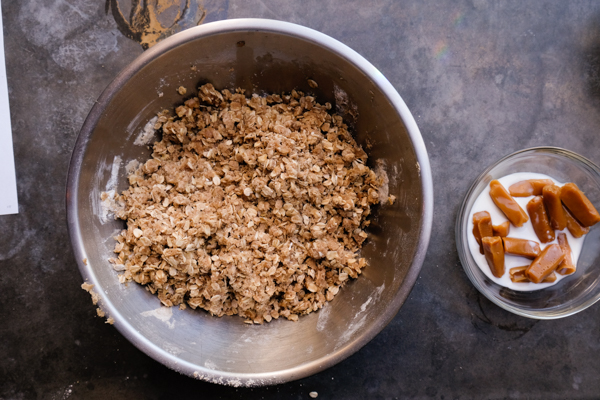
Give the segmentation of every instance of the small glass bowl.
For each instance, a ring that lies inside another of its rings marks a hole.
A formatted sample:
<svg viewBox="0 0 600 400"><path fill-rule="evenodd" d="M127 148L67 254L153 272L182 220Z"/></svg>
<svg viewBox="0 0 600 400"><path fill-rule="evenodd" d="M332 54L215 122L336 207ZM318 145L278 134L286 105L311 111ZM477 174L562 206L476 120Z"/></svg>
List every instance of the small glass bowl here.
<svg viewBox="0 0 600 400"><path fill-rule="evenodd" d="M545 174L561 182L574 182L586 195L595 206L600 208L600 168L589 160L571 151L555 147L536 147L518 151L501 159L486 169L475 181L467 193L458 214L455 231L458 253L465 272L476 288L491 301L510 312L526 317L538 319L556 319L572 315L589 307L600 299L600 224L590 228L590 232L586 235L575 273L566 277L553 286L533 291L517 291L498 285L486 276L478 266L471 253L468 242L468 235L472 234L469 223L470 210L480 193L488 188L491 181L516 172L529 172Z"/></svg>

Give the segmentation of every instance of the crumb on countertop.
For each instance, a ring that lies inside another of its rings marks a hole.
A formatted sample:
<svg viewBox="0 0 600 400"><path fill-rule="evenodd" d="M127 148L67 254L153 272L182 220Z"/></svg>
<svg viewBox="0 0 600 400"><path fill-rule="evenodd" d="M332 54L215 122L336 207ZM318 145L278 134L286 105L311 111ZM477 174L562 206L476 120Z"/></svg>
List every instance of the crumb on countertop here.
<svg viewBox="0 0 600 400"><path fill-rule="evenodd" d="M95 306L97 304L99 299L99 295L95 292L92 290L94 286L93 284L85 283L84 282L81 286L81 288L91 294L92 301Z"/></svg>

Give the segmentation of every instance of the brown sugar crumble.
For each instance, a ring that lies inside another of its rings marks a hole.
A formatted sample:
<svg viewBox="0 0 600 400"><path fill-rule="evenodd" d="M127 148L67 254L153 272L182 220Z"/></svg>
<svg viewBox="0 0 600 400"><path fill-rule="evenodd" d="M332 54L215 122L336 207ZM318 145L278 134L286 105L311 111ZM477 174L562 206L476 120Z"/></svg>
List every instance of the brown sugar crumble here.
<svg viewBox="0 0 600 400"><path fill-rule="evenodd" d="M111 259L122 283L132 280L146 286L166 306L201 308L216 316L240 314L249 323L260 323L281 317L295 321L299 316L319 309L334 297L349 278L357 278L367 263L358 253L368 234L363 230L369 223L370 206L380 202L378 190L383 181L366 165L367 155L355 142L339 115L330 115L331 104L319 105L313 97L294 91L289 94L246 97L242 91L217 90L209 83L199 88L198 96L190 99L173 111L160 112L154 129L162 129L162 140L154 143L152 157L129 176L130 187L115 199L123 206L115 215L127 222L127 228L116 237L115 258Z"/></svg>
<svg viewBox="0 0 600 400"><path fill-rule="evenodd" d="M84 282L81 286L82 289L86 291L91 295L92 301L94 305L98 305L97 304L99 300L99 295L95 292L92 290L94 286L93 284L90 284L86 282Z"/></svg>
<svg viewBox="0 0 600 400"><path fill-rule="evenodd" d="M95 286L86 282L84 282L81 286L82 289L86 291L91 295L93 304L97 305L100 298L98 294L92 290ZM99 307L97 307L96 310L97 315L102 318L106 317L106 313ZM110 324L114 324L114 320L112 317L108 317L106 323Z"/></svg>

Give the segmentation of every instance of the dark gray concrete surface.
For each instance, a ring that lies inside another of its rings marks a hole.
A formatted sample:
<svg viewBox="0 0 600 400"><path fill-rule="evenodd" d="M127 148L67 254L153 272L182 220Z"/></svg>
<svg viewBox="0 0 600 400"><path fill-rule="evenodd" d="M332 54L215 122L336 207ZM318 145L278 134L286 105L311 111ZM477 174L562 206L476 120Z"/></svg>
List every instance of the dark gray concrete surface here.
<svg viewBox="0 0 600 400"><path fill-rule="evenodd" d="M415 116L430 155L435 188L435 213L431 243L419 280L398 315L372 342L338 365L306 379L272 387L248 389L225 387L193 380L169 370L143 354L96 315L88 294L79 288L82 281L70 248L65 215L65 185L69 158L79 130L96 98L122 68L144 51L140 44L124 36L102 0L3 0L2 9L20 214L0 217L0 399L309 399L309 392L317 391L320 399L461 399L498 398L531 399L600 398L600 306L596 305L572 317L555 321L533 321L505 312L480 295L470 283L459 262L454 241L454 222L460 202L473 179L491 162L518 149L544 144L568 148L600 163L600 4L596 1L358 1L227 1L207 0L201 4L206 12L204 23L223 18L260 17L290 21L319 30L349 45L378 67L400 93Z"/></svg>

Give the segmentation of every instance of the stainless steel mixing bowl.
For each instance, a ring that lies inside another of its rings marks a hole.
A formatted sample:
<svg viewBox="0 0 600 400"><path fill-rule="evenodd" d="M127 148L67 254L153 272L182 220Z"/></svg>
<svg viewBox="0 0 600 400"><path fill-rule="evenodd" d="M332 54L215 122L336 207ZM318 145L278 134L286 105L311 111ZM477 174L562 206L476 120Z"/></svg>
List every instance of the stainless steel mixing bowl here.
<svg viewBox="0 0 600 400"><path fill-rule="evenodd" d="M316 31L290 23L256 19L217 21L172 36L145 52L121 73L102 94L86 119L75 146L69 170L67 194L68 226L75 255L83 277L100 296L100 306L114 321L114 326L136 346L158 361L182 373L217 383L248 386L274 384L301 378L332 366L360 349L389 323L406 299L418 276L430 237L433 205L432 179L427 153L416 123L401 97L381 73L360 55L341 43ZM175 91L180 85L190 89L209 81L218 89L242 87L249 93L281 93L297 89L314 94L320 103L331 102L355 131L356 140L367 150L371 163L380 160L389 177L389 192L397 197L395 204L378 207L374 213L368 241L362 252L370 264L360 277L343 288L334 300L318 311L293 322L281 319L260 325L247 325L239 316L215 318L202 311L161 308L159 300L137 284L122 285L107 259L113 255L114 236L125 224L107 217L100 201L100 193L111 188L121 191L127 188L126 166L130 160L146 160L150 154L148 147L133 143L148 121L159 111L181 103L183 98ZM310 87L308 78L318 83L318 88Z"/></svg>

